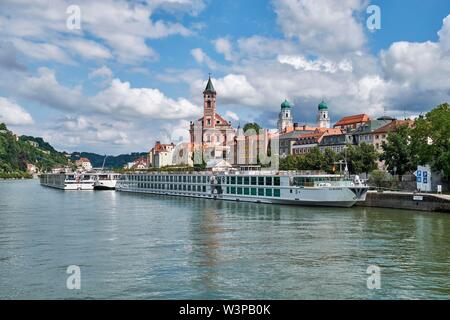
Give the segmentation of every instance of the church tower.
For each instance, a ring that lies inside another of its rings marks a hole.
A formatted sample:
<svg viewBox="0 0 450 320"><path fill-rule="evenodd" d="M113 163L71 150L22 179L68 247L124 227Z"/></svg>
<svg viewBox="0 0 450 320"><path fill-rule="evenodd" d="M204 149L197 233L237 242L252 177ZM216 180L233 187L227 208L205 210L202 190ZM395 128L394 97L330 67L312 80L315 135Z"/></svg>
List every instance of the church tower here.
<svg viewBox="0 0 450 320"><path fill-rule="evenodd" d="M202 127L206 129L215 128L216 118L216 92L213 85L210 77L209 77L207 85L203 93L204 97L204 114L203 120L204 122Z"/></svg>
<svg viewBox="0 0 450 320"><path fill-rule="evenodd" d="M318 127L323 128L330 128L330 120L328 112L328 108L327 104L323 101L318 105L318 115L317 117Z"/></svg>
<svg viewBox="0 0 450 320"><path fill-rule="evenodd" d="M286 128L294 126L293 125L293 119L291 114L291 110L292 106L286 99L281 105L281 110L279 114L278 125L278 130L280 133L284 131L285 131Z"/></svg>

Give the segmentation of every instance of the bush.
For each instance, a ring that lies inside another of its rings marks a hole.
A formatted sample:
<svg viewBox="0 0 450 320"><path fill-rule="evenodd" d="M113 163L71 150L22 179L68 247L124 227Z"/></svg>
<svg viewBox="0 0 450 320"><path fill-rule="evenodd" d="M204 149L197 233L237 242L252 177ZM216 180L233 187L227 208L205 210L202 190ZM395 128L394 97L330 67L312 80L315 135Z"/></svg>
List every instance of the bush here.
<svg viewBox="0 0 450 320"><path fill-rule="evenodd" d="M370 173L369 181L368 179L368 181L370 186L372 186L381 189L379 188L384 188L389 189L387 188L392 188L394 183L395 183L395 180L392 175L387 172L380 170L375 170Z"/></svg>

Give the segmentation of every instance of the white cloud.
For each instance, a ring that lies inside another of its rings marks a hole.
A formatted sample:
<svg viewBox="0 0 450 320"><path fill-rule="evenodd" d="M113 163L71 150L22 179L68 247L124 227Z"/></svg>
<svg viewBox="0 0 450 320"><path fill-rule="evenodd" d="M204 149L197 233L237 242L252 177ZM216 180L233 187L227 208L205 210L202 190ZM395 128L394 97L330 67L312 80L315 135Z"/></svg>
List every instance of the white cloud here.
<svg viewBox="0 0 450 320"><path fill-rule="evenodd" d="M262 103L261 97L255 89L248 81L246 75L229 74L222 78L212 78L213 83L215 88L218 93L218 102L224 104L242 104L250 106L256 106ZM206 81L202 80L198 80L193 82L191 87L191 91L194 96L200 97L202 92L206 85Z"/></svg>
<svg viewBox="0 0 450 320"><path fill-rule="evenodd" d="M227 38L219 38L215 40L214 39L213 43L217 52L223 54L225 59L228 61L233 61L234 59L234 55L232 51L232 46L231 41Z"/></svg>
<svg viewBox="0 0 450 320"><path fill-rule="evenodd" d="M228 110L227 112L226 110L225 117L228 119L235 121L239 121L239 116L234 112Z"/></svg>
<svg viewBox="0 0 450 320"><path fill-rule="evenodd" d="M365 9L366 1L362 0L345 0L339 1L317 0L274 0L275 10L277 14L277 20L283 31L286 36L295 38L299 40L302 46L316 54L334 55L338 54L341 55L361 49L365 42L365 39L362 26L355 17L355 15Z"/></svg>
<svg viewBox="0 0 450 320"><path fill-rule="evenodd" d="M8 125L23 125L32 124L33 122L32 116L20 106L14 102L11 101L3 97L0 97L0 123L5 123Z"/></svg>
<svg viewBox="0 0 450 320"><path fill-rule="evenodd" d="M112 55L109 50L102 45L96 42L88 40L80 39L74 39L65 41L65 46L68 50L76 53L79 55L88 59L111 59Z"/></svg>
<svg viewBox="0 0 450 320"><path fill-rule="evenodd" d="M112 70L105 66L100 67L90 72L88 76L90 79L97 78L104 78L109 79L113 77L113 73Z"/></svg>
<svg viewBox="0 0 450 320"><path fill-rule="evenodd" d="M21 84L17 89L16 94L50 107L59 110L88 114L103 114L116 119L124 117L128 118L143 119L179 119L197 117L200 113L200 108L184 98L172 99L165 96L162 92L157 89L147 88L133 88L129 82L124 82L117 78L113 79L107 84L106 88L100 91L95 96L88 96L84 95L80 86L70 87L62 85L58 82L54 71L47 68L40 68L37 76L22 79ZM105 67L92 71L91 76L110 75L109 69Z"/></svg>
<svg viewBox="0 0 450 320"><path fill-rule="evenodd" d="M296 69L299 69L307 71L321 71L330 73L334 73L338 71L352 72L353 68L351 63L349 60L345 59L337 63L333 61L327 59L323 59L309 60L302 56L296 55L278 55L278 61L283 64L287 64L292 66Z"/></svg>
<svg viewBox="0 0 450 320"><path fill-rule="evenodd" d="M177 119L194 117L200 115L200 108L191 103L187 99L181 98L175 100L167 97L157 89L145 88L132 88L129 82L123 82L119 79L113 79L109 87L102 91L90 99L92 106L97 110L103 113L107 113L113 116L142 117L149 119Z"/></svg>
<svg viewBox="0 0 450 320"><path fill-rule="evenodd" d="M11 40L14 44L17 49L23 54L37 60L57 62L67 64L74 64L73 59L60 47L56 45L49 43L37 42L24 40L17 38L12 40Z"/></svg>
<svg viewBox="0 0 450 320"><path fill-rule="evenodd" d="M174 35L190 36L194 33L180 23L152 19L152 7L146 4L136 2L134 3L124 0L112 0L96 1L80 0L76 3L81 9L81 30L70 30L66 28L66 20L68 16L65 9L73 3L67 0L59 0L40 2L23 0L19 3L14 1L1 1L0 6L0 25L5 26L0 29L0 36L15 43L17 48L25 54L35 59L55 61L61 63L71 63L70 55L80 55L88 59L108 59L112 57L123 63L139 63L145 60L154 60L159 56L146 42L147 40L158 39ZM175 8L188 5L186 1L172 1L171 6ZM67 36L72 38L66 41Z"/></svg>
<svg viewBox="0 0 450 320"><path fill-rule="evenodd" d="M443 20L443 26L439 32L438 33L439 37L439 41L443 49L448 50L450 50L450 15Z"/></svg>
<svg viewBox="0 0 450 320"><path fill-rule="evenodd" d="M267 58L271 58L281 54L293 54L298 53L299 49L298 46L291 41L283 39L270 38L256 35L249 37L245 38L241 38L237 40L237 44L239 49L239 54L244 57L257 58L262 59Z"/></svg>
<svg viewBox="0 0 450 320"><path fill-rule="evenodd" d="M217 63L212 59L200 48L195 48L190 51L190 52L193 57L198 64L204 64L209 68L212 70L218 69L217 68Z"/></svg>

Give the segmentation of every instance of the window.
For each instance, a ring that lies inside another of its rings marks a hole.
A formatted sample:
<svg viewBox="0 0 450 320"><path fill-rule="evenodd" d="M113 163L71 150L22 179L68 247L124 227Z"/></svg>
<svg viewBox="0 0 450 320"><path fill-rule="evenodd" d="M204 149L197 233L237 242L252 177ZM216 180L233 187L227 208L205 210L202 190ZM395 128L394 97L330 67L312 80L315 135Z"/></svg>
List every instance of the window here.
<svg viewBox="0 0 450 320"><path fill-rule="evenodd" d="M244 195L249 195L249 188L244 188Z"/></svg>
<svg viewBox="0 0 450 320"><path fill-rule="evenodd" d="M203 192L206 192L206 186L201 187L203 188Z"/></svg>
<svg viewBox="0 0 450 320"><path fill-rule="evenodd" d="M237 194L241 195L242 193L242 189L243 188L239 187L237 189Z"/></svg>
<svg viewBox="0 0 450 320"><path fill-rule="evenodd" d="M211 125L211 119L207 119L207 125ZM210 141L210 137L208 136L207 135L207 140Z"/></svg>
<svg viewBox="0 0 450 320"><path fill-rule="evenodd" d="M257 185L257 178L255 177L251 177L251 185Z"/></svg>
<svg viewBox="0 0 450 320"><path fill-rule="evenodd" d="M276 197L280 197L280 189L274 189L274 196Z"/></svg>
<svg viewBox="0 0 450 320"><path fill-rule="evenodd" d="M249 177L244 177L244 185L249 185L249 179L250 181Z"/></svg>
<svg viewBox="0 0 450 320"><path fill-rule="evenodd" d="M230 177L226 177L226 183L229 184L230 184Z"/></svg>
<svg viewBox="0 0 450 320"><path fill-rule="evenodd" d="M230 192L230 187L226 187L226 193L229 194Z"/></svg>
<svg viewBox="0 0 450 320"><path fill-rule="evenodd" d="M280 177L274 177L274 185L276 186L280 186Z"/></svg>
<svg viewBox="0 0 450 320"><path fill-rule="evenodd" d="M236 187L231 187L231 194L236 194Z"/></svg>
<svg viewBox="0 0 450 320"><path fill-rule="evenodd" d="M268 188L266 190L266 196L272 196L272 189Z"/></svg>
<svg viewBox="0 0 450 320"><path fill-rule="evenodd" d="M264 185L264 177L258 177L258 185Z"/></svg>
<svg viewBox="0 0 450 320"><path fill-rule="evenodd" d="M236 184L236 177L231 177L231 184Z"/></svg>
<svg viewBox="0 0 450 320"><path fill-rule="evenodd" d="M238 184L241 185L243 180L243 178L242 177L238 177L237 180Z"/></svg>
<svg viewBox="0 0 450 320"><path fill-rule="evenodd" d="M271 186L272 184L272 177L266 177L266 185Z"/></svg>
<svg viewBox="0 0 450 320"><path fill-rule="evenodd" d="M257 191L256 193L256 188L251 188L251 194L252 196L256 196L256 195Z"/></svg>
<svg viewBox="0 0 450 320"><path fill-rule="evenodd" d="M264 189L262 188L258 188L258 195L260 196L264 196Z"/></svg>

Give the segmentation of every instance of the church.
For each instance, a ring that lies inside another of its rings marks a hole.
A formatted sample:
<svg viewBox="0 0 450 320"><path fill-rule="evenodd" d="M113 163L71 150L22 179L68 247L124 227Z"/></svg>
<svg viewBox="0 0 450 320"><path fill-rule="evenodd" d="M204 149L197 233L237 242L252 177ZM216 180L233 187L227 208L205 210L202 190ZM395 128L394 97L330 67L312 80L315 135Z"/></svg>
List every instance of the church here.
<svg viewBox="0 0 450 320"><path fill-rule="evenodd" d="M202 152L209 159L227 159L231 151L236 133L236 130L232 127L230 122L226 121L221 115L217 113L216 104L216 99L217 93L212 82L211 77L209 77L205 90L203 92L203 98L204 102L203 107L203 117L190 123L190 142L194 152L194 157L198 157ZM207 160L205 159L194 159L194 163L200 163Z"/></svg>

